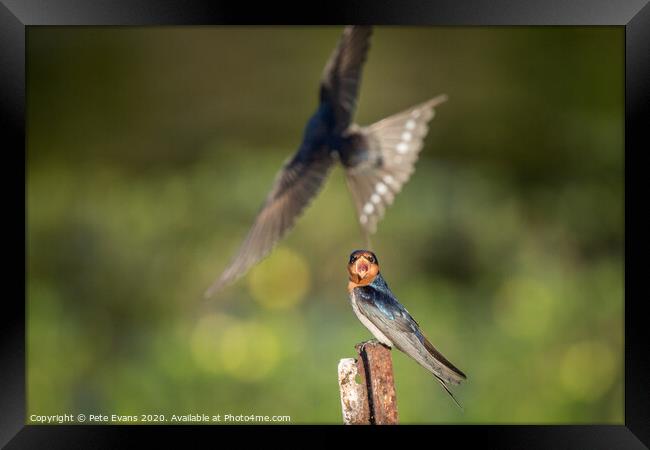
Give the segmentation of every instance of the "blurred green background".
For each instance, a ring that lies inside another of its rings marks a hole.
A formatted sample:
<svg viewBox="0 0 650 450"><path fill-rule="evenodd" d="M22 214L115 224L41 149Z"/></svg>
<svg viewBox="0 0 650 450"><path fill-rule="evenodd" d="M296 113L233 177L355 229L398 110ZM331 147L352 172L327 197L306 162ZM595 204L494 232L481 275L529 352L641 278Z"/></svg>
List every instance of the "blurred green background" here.
<svg viewBox="0 0 650 450"><path fill-rule="evenodd" d="M320 73L341 32L341 27L168 27L142 28L28 27L27 249L28 255L28 414L86 413L125 414L225 414L291 415L292 423L341 423L336 367L340 358L354 356L354 344L372 337L353 315L346 293L348 254L363 244L341 169L337 167L323 190L286 240L261 264L206 306L201 294L233 257L283 161L298 148L307 118L315 110ZM357 121L365 125L443 92L450 100L439 107L415 173L381 223L373 243L389 285L439 349L468 375L468 382L455 390L465 410L458 409L426 370L399 352L393 354L401 423L623 423L623 56L624 36L622 27L464 28L377 27L363 76Z"/></svg>

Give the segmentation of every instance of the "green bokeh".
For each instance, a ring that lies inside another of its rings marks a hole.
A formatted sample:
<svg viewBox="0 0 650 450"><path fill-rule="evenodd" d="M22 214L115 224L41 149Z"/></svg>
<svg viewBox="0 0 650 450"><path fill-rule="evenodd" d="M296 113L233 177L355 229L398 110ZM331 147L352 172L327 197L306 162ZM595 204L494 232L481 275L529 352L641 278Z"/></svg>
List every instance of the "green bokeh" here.
<svg viewBox="0 0 650 450"><path fill-rule="evenodd" d="M290 414L294 423L341 423L336 370L339 359L354 356L353 345L371 336L353 315L347 298L345 264L350 251L363 245L341 169L336 168L321 194L272 256L208 305L202 304L202 293L232 258L283 161L298 147L306 120L315 108L320 72L340 33L341 27L28 28L27 246L28 250L28 414ZM393 352L400 419L404 423L623 423L623 31L622 27L458 28L378 27L364 72L357 121L365 125L443 92L451 99L439 107L415 173L372 238L386 279L433 343L469 376L468 382L455 390L465 409L456 408L430 374L404 355ZM290 296L278 297L284 284Z"/></svg>

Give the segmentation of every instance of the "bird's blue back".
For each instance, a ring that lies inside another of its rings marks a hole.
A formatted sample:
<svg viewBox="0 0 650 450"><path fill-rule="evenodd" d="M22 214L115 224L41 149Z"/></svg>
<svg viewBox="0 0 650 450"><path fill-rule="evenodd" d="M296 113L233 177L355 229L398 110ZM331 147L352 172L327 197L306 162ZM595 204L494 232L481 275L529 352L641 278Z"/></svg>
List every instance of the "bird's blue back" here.
<svg viewBox="0 0 650 450"><path fill-rule="evenodd" d="M419 333L418 325L403 306L397 300L380 273L378 273L373 282L365 286L360 286L355 288L355 293L361 301L367 302L377 308L383 314L392 320L408 321L413 331Z"/></svg>
<svg viewBox="0 0 650 450"><path fill-rule="evenodd" d="M297 155L295 156L302 161L307 161L316 156L322 155L324 151L328 153L334 151L338 153L344 163L350 159L350 154L353 149L358 159L363 152L361 148L354 148L350 143L350 137L336 130L336 121L334 109L331 104L325 101L321 103L318 108L308 121L305 127L303 140Z"/></svg>

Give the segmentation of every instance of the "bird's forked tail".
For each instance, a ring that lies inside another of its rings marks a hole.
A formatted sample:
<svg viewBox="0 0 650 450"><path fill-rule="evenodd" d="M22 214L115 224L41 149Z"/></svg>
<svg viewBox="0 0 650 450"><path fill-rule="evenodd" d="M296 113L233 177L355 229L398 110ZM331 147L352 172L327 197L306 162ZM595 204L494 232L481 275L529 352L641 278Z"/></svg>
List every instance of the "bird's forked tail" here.
<svg viewBox="0 0 650 450"><path fill-rule="evenodd" d="M346 167L346 179L356 207L358 221L365 234L373 234L376 230L377 224L382 218L387 207L392 204L394 198L408 180L415 169L415 164L423 147L424 139L428 132L428 125L435 113L435 107L447 100L447 95L441 95L383 119L366 127L352 126L346 140L348 148L343 153L349 157L343 162Z"/></svg>

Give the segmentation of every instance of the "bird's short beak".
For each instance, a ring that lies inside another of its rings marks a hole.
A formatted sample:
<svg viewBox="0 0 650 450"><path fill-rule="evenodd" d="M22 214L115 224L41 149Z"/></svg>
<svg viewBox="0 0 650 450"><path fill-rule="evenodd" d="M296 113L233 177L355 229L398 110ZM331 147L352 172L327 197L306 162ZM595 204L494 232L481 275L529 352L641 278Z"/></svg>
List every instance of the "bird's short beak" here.
<svg viewBox="0 0 650 450"><path fill-rule="evenodd" d="M369 270L370 266L368 262L365 258L361 257L356 261L355 265L355 269L357 273L360 278L361 279L365 278Z"/></svg>

